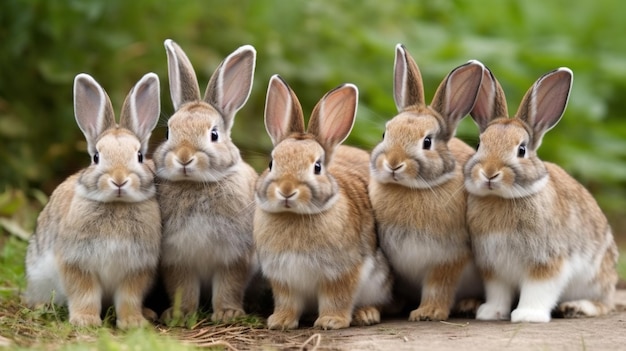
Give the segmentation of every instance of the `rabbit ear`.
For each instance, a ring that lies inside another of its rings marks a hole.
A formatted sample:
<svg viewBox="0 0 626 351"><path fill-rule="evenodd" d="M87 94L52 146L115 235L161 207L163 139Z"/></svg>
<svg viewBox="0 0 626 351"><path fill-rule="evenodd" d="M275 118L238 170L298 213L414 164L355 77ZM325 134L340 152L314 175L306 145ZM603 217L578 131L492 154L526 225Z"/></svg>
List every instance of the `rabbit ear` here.
<svg viewBox="0 0 626 351"><path fill-rule="evenodd" d="M490 70L486 67L484 67L482 80L476 101L472 110L470 113L473 119L478 126L481 133L486 129L488 125L493 119L501 117L508 117L508 112L506 98L503 90L500 84Z"/></svg>
<svg viewBox="0 0 626 351"><path fill-rule="evenodd" d="M192 101L200 101L200 91L195 72L187 56L177 43L170 39L164 41L167 57L169 83L172 102L175 110L178 110L184 103Z"/></svg>
<svg viewBox="0 0 626 351"><path fill-rule="evenodd" d="M232 53L221 63L212 76L205 92L204 100L219 110L224 118L228 130L231 127L233 122L235 113L242 108L248 99L252 88L256 57L256 50L250 45L245 45L240 47Z"/></svg>
<svg viewBox="0 0 626 351"><path fill-rule="evenodd" d="M358 90L356 86L352 84L344 84L330 91L318 102L313 111L309 123L308 132L315 136L317 140L324 148L327 154L330 155L336 146L343 142L349 135L355 121L358 99Z"/></svg>
<svg viewBox="0 0 626 351"><path fill-rule="evenodd" d="M478 61L472 60L467 63L458 67L451 71L438 87L432 102L431 106L445 118L447 133L441 136L446 140L452 137L460 120L470 112L475 104L483 76L483 70L484 66Z"/></svg>
<svg viewBox="0 0 626 351"><path fill-rule="evenodd" d="M273 145L277 145L279 143L292 133L305 133L303 112L299 100L293 91L283 79L278 75L273 75L270 79L266 98L265 111L265 123L266 129L272 141Z"/></svg>
<svg viewBox="0 0 626 351"><path fill-rule="evenodd" d="M96 142L99 136L106 130L116 125L114 114L110 100L103 88L89 75L85 74L79 74L75 77L74 84L74 103L75 117L78 125L85 136L88 144L88 152L92 155L96 153Z"/></svg>
<svg viewBox="0 0 626 351"><path fill-rule="evenodd" d="M160 113L160 98L159 77L154 73L148 73L132 88L124 102L120 119L120 126L124 127L134 132L139 139L142 145L142 153L146 154L149 138L158 121Z"/></svg>
<svg viewBox="0 0 626 351"><path fill-rule="evenodd" d="M425 104L423 84L422 77L417 64L402 44L397 44L396 48L394 68L394 84L393 88L394 94L394 99L398 112L404 111L411 106L417 106Z"/></svg>
<svg viewBox="0 0 626 351"><path fill-rule="evenodd" d="M546 74L538 79L525 95L515 116L524 121L532 128L534 134L531 147L535 149L539 147L542 138L545 133L556 125L561 118L567 105L573 79L573 72L568 68L563 67Z"/></svg>

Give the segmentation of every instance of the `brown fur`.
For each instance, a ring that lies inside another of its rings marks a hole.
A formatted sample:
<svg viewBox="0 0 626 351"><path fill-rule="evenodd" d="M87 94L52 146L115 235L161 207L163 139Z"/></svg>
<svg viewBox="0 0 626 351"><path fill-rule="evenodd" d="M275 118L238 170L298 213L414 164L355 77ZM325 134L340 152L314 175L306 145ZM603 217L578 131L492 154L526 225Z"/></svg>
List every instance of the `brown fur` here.
<svg viewBox="0 0 626 351"><path fill-rule="evenodd" d="M78 75L75 82L75 102L76 118L87 139L89 152L97 162L65 180L52 194L48 203L38 218L36 231L30 240L26 259L27 287L25 297L29 306L45 303L54 297L53 302L69 304L70 323L80 326L101 325L100 312L109 304L115 304L117 327L125 329L147 324L141 312L143 299L155 278L161 243L160 213L155 196L153 165L149 160L141 161L138 156L145 154L150 133L158 120L160 108L157 75L149 74L136 84L125 101L119 126L115 122L110 101L102 88L88 75Z"/></svg>
<svg viewBox="0 0 626 351"><path fill-rule="evenodd" d="M172 306L162 313L161 319L170 324L182 324L196 313L204 297L211 297L213 321L229 320L244 315L243 303L245 290L256 270L252 237L252 218L254 210L253 190L257 175L253 168L243 161L237 148L229 137L236 113L245 103L251 90L256 54L252 46L243 46L224 59L209 81L205 95L201 98L195 72L187 56L177 44L167 39L165 45L168 58L168 71L170 79L170 91L176 111L168 120L168 138L155 151L154 159L157 166L158 184L158 198L163 218L163 247L160 266L165 287Z"/></svg>
<svg viewBox="0 0 626 351"><path fill-rule="evenodd" d="M380 321L378 309L388 298L390 284L387 263L377 249L372 211L367 194L369 156L367 152L347 146L336 146L349 134L356 105L356 88L344 86L328 93L318 104L313 115L309 132L305 134L301 108L291 106L299 102L289 87L277 77L272 77L266 105L266 126L275 145L271 167L262 174L257 183L257 207L254 223L254 238L264 275L271 282L276 309L267 321L270 329L291 329L297 327L302 313L317 305L320 312L314 326L324 329L346 328L350 325L357 306L358 316L353 321L364 326ZM360 301L360 295L370 296L371 290L379 295ZM368 287L369 274L373 277L374 285ZM284 115L302 122L282 120ZM313 174L313 165L319 168L319 174ZM334 123L337 128L328 128L328 123ZM292 115L294 110L300 114Z"/></svg>
<svg viewBox="0 0 626 351"><path fill-rule="evenodd" d="M446 320L457 295L461 297L480 296L480 282L478 277L470 275L473 263L466 223L466 194L464 190L462 169L464 164L473 153L473 149L453 136L459 120L471 110L482 78L482 65L476 62L469 63L454 70L442 81L430 106L424 102L423 85L417 65L403 46L397 45L394 81L394 97L399 113L387 123L383 140L372 150L371 163L372 178L369 187L370 196L376 218L381 245L396 274L400 292L407 296L410 300L421 299L419 308L411 312L408 320ZM425 144L428 137L432 145Z"/></svg>
<svg viewBox="0 0 626 351"><path fill-rule="evenodd" d="M514 119L504 117L506 100L499 84L486 68L483 86L473 116L481 131L479 151L468 161L465 171L467 188L470 192L468 200L468 222L476 259L487 288L487 302L478 309L479 319L497 319L508 318L511 307L500 302L512 300L512 295L519 291L520 303L510 316L513 321L546 322L550 320L550 310L560 303L559 311L567 317L587 315L591 316L606 313L613 308L613 297L617 276L615 269L617 249L606 218L592 196L584 187L557 165L539 160L536 152L544 133L555 125L561 117L565 108L571 83L571 70L559 69L543 76L528 90Z"/></svg>

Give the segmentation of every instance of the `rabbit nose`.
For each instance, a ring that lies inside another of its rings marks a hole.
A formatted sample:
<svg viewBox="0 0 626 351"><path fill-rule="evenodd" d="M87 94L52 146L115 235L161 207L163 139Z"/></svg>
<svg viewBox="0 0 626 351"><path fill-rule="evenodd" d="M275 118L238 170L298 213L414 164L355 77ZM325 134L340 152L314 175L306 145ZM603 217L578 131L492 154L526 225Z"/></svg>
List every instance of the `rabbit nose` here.
<svg viewBox="0 0 626 351"><path fill-rule="evenodd" d="M194 158L193 157L186 160L177 159L177 162L182 166L187 166L191 164L194 160Z"/></svg>
<svg viewBox="0 0 626 351"><path fill-rule="evenodd" d="M403 162L398 164L390 164L389 162L385 161L385 166L390 172L394 173L402 170L407 165Z"/></svg>
<svg viewBox="0 0 626 351"><path fill-rule="evenodd" d="M114 180L111 180L111 182L114 186L118 188L122 188L124 186L128 183L128 179L126 179L122 182Z"/></svg>
<svg viewBox="0 0 626 351"><path fill-rule="evenodd" d="M279 190L278 192L280 196L281 196L285 199L289 199L295 197L297 195L298 191L296 190L294 190L287 194L286 195L283 191Z"/></svg>

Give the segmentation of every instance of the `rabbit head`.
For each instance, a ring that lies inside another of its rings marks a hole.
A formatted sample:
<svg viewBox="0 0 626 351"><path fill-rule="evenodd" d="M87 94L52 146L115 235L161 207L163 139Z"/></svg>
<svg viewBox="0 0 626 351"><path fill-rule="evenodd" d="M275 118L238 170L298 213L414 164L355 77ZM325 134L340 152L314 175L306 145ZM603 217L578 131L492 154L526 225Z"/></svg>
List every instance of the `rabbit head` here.
<svg viewBox="0 0 626 351"><path fill-rule="evenodd" d="M160 110L159 83L158 76L149 72L132 89L124 102L119 125L116 123L110 99L102 87L90 76L86 74L77 75L74 82L74 101L75 117L79 127L86 137L88 148L92 161L91 165L80 174L77 189L78 194L90 200L102 202L139 202L154 196L155 190L152 170L145 164L149 138L158 121Z"/></svg>
<svg viewBox="0 0 626 351"><path fill-rule="evenodd" d="M291 88L276 74L270 79L267 95L265 114L265 126L274 146L269 168L260 179L256 194L258 207L267 212L290 212L302 214L312 214L324 211L332 206L336 202L339 192L336 180L327 170L336 147L346 139L352 128L355 120L359 90L353 84L344 84L330 91L318 102L313 111L306 132L302 109L297 97Z"/></svg>
<svg viewBox="0 0 626 351"><path fill-rule="evenodd" d="M195 72L188 58L178 44L169 39L164 42L167 54L171 98L176 112L169 118L167 140L155 151L155 162L158 168L157 172L159 177L174 181L213 182L218 181L235 171L241 160L239 151L232 141L230 136L236 112L243 107L251 91L255 66L256 52L252 46L248 45L240 47L223 60L210 79L203 98L200 97L200 91Z"/></svg>
<svg viewBox="0 0 626 351"><path fill-rule="evenodd" d="M490 71L485 67L483 81L476 104L470 114L480 129L480 143L476 153L467 163L465 169L466 177L465 184L468 191L474 195L483 196L493 195L505 198L517 198L535 194L545 187L548 181L548 172L544 164L537 156L537 151L545 133L556 125L564 113L572 86L573 74L569 68L559 68L540 77L526 93L514 118L509 118L504 93L499 83Z"/></svg>
<svg viewBox="0 0 626 351"><path fill-rule="evenodd" d="M381 183L394 183L411 188L430 188L446 182L454 176L455 158L449 149L448 143L454 136L459 121L470 112L475 102L482 77L482 64L477 61L471 61L456 68L447 75L438 88L430 105L426 105L422 79L418 66L403 45L397 44L394 68L394 100L399 114L387 122L383 139L372 151L371 164L372 178Z"/></svg>

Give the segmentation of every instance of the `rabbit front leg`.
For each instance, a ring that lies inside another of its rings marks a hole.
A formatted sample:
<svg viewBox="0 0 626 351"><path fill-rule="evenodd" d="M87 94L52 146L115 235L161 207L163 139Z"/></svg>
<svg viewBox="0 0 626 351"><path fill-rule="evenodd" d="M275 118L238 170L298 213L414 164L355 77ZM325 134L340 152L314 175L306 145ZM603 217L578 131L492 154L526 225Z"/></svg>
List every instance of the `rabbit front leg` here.
<svg viewBox="0 0 626 351"><path fill-rule="evenodd" d="M326 330L346 328L350 326L355 295L359 279L359 271L355 270L332 280L325 280L321 282L318 300L319 306L319 316L313 326Z"/></svg>
<svg viewBox="0 0 626 351"><path fill-rule="evenodd" d="M76 326L86 327L91 326L102 326L102 321L100 316L102 301L102 289L95 275L91 273L81 270L77 265L61 264L61 278L67 294L70 323Z"/></svg>
<svg viewBox="0 0 626 351"><path fill-rule="evenodd" d="M514 288L511 284L496 277L483 274L483 278L485 286L486 302L480 305L476 313L476 320L507 320L510 316L511 306L514 293Z"/></svg>
<svg viewBox="0 0 626 351"><path fill-rule="evenodd" d="M133 274L129 274L120 285L116 291L114 299L117 318L117 327L121 329L126 329L140 327L149 324L144 316L142 307L145 294L153 282L154 270L148 269Z"/></svg>
<svg viewBox="0 0 626 351"><path fill-rule="evenodd" d="M448 319L451 307L453 303L461 274L467 262L467 257L453 262L447 262L436 266L431 269L425 277L422 286L420 306L411 312L409 317L409 321L436 321Z"/></svg>
<svg viewBox="0 0 626 351"><path fill-rule="evenodd" d="M568 269L562 268L566 263L559 259L555 259L546 264L537 264L532 268L520 287L520 299L517 307L511 314L511 322L530 322L545 323L551 321L551 311L555 307L560 296L567 282L567 274Z"/></svg>
<svg viewBox="0 0 626 351"><path fill-rule="evenodd" d="M285 330L298 328L299 320L305 305L304 297L302 296L283 282L268 278L270 282L274 299L274 312L267 318L267 325L269 329Z"/></svg>
<svg viewBox="0 0 626 351"><path fill-rule="evenodd" d="M243 302L244 294L247 283L249 272L249 264L247 258L217 270L213 278L212 295L212 301L213 313L211 317L212 321L227 321L245 315L243 307Z"/></svg>
<svg viewBox="0 0 626 351"><path fill-rule="evenodd" d="M170 301L173 305L162 313L161 320L168 324L183 325L187 319L197 312L199 304L201 285L199 278L194 274L190 268L174 266L162 266L162 272L163 278Z"/></svg>

